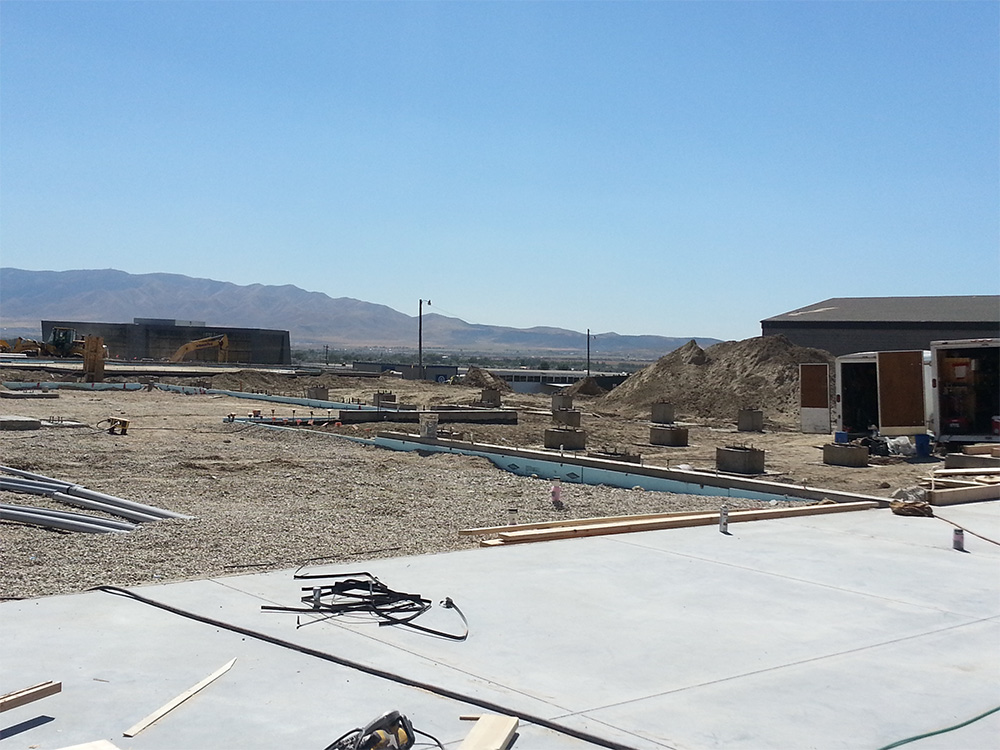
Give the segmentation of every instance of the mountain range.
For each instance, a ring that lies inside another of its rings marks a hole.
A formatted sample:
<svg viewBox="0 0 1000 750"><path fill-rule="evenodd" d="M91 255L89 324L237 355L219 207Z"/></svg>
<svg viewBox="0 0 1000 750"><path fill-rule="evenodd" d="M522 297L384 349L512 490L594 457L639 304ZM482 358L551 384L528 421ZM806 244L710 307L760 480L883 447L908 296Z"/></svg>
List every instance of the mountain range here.
<svg viewBox="0 0 1000 750"><path fill-rule="evenodd" d="M129 323L138 317L201 321L211 326L289 330L293 348L329 347L339 349L380 348L417 349L418 319L385 306L345 297L335 298L289 285L238 284L166 273L132 274L116 270L34 271L0 267L0 325L5 339L20 336L38 338L41 319L54 320ZM586 354L586 333L551 327L517 328L476 324L431 312L423 314L423 346L430 350L576 356ZM591 335L591 354L637 358L658 358L694 338L645 335L620 335L614 332ZM715 338L695 338L702 347L719 342Z"/></svg>

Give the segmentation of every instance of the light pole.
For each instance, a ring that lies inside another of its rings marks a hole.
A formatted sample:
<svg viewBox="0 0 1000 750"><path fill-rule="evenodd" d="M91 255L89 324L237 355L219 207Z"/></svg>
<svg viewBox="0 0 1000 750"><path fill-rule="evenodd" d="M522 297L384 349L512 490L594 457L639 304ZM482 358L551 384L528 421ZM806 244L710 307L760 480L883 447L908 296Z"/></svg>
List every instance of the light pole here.
<svg viewBox="0 0 1000 750"><path fill-rule="evenodd" d="M425 300L421 299L419 301L418 328L418 377L421 381L425 379L425 375L423 363L423 337L422 332L423 326L422 322L423 312L423 305ZM432 305L430 300L426 300L428 306Z"/></svg>

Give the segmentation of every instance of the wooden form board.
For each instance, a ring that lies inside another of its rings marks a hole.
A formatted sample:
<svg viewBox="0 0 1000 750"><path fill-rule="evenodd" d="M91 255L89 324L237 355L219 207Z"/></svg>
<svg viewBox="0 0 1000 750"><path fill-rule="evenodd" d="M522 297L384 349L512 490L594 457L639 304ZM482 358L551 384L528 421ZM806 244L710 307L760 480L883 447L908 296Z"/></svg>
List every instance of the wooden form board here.
<svg viewBox="0 0 1000 750"><path fill-rule="evenodd" d="M558 527L588 525L631 520L655 519L678 516L692 516L692 511L676 511L670 512L632 515L626 516L599 517L537 522L500 526L463 529L459 531L459 535L475 535L496 534L504 532L551 528Z"/></svg>
<svg viewBox="0 0 1000 750"><path fill-rule="evenodd" d="M470 732L459 747L459 750L506 750L518 727L519 721L516 717L488 714L480 716Z"/></svg>
<svg viewBox="0 0 1000 750"><path fill-rule="evenodd" d="M708 525L719 522L719 512L636 520L626 520L610 523L578 525L567 525L545 529L504 532L499 534L500 541L507 544L593 536ZM785 518L872 509L880 506L874 501L821 504L794 508L783 508L737 511L731 511L728 516L730 522L751 521L773 518Z"/></svg>
<svg viewBox="0 0 1000 750"><path fill-rule="evenodd" d="M48 681L0 696L0 712L6 711L49 696L61 692L62 688L62 682Z"/></svg>
<svg viewBox="0 0 1000 750"><path fill-rule="evenodd" d="M926 416L924 410L923 351L891 351L877 353L878 400L880 433L884 435L908 435L926 432Z"/></svg>
<svg viewBox="0 0 1000 750"><path fill-rule="evenodd" d="M118 746L104 739L101 739L85 743L61 748L58 750L119 750Z"/></svg>
<svg viewBox="0 0 1000 750"><path fill-rule="evenodd" d="M1000 500L1000 485L992 484L986 484L973 487L951 488L943 489L927 490L927 501L932 505L938 506L989 500Z"/></svg>

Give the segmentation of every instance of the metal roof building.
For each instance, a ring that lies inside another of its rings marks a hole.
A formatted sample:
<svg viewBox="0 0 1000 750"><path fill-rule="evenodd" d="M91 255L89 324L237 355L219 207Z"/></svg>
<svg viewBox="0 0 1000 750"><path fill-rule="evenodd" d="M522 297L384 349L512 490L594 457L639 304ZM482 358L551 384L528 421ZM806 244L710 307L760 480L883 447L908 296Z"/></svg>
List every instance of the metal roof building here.
<svg viewBox="0 0 1000 750"><path fill-rule="evenodd" d="M763 336L783 335L795 344L822 349L837 356L862 351L927 350L934 340L990 338L1000 337L1000 295L973 296L876 297L870 298L833 298L760 321Z"/></svg>

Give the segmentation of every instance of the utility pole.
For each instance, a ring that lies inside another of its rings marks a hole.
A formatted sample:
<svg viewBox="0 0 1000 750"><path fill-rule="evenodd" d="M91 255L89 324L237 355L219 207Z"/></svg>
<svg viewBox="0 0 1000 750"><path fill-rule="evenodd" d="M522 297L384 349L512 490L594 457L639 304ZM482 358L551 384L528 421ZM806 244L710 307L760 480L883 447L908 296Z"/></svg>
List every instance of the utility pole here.
<svg viewBox="0 0 1000 750"><path fill-rule="evenodd" d="M423 336L422 332L423 326L422 322L423 314L423 305L425 300L419 299L418 327L418 376L420 380L425 380L425 372L423 364ZM427 306L431 306L431 300L426 300Z"/></svg>
<svg viewBox="0 0 1000 750"><path fill-rule="evenodd" d="M325 364L329 366L329 345L324 345L325 355Z"/></svg>
<svg viewBox="0 0 1000 750"><path fill-rule="evenodd" d="M590 342L591 338L590 330L588 327L587 332L587 376L589 379L591 372Z"/></svg>

